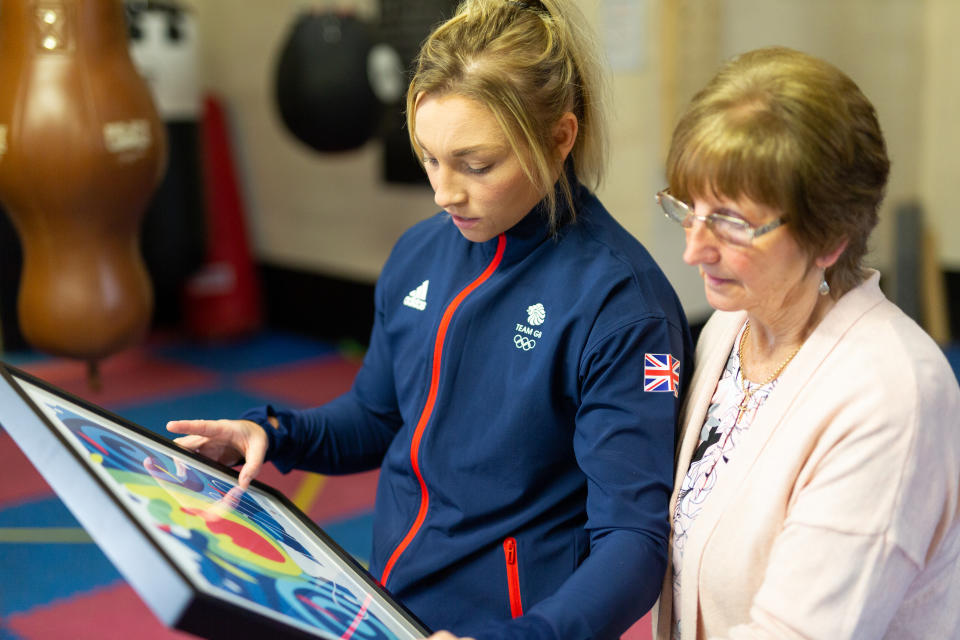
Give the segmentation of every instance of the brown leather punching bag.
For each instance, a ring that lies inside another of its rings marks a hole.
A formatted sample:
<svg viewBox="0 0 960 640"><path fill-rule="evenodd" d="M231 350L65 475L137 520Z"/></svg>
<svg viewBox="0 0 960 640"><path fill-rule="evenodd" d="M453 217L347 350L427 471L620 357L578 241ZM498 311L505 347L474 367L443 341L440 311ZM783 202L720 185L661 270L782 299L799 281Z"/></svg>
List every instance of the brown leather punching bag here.
<svg viewBox="0 0 960 640"><path fill-rule="evenodd" d="M163 174L166 158L165 132L148 87L130 60L122 0L0 0L0 201L9 214L21 240L24 258L17 311L23 337L37 349L93 363L140 340L150 324L153 301L151 285L139 248L139 227L146 205Z"/></svg>

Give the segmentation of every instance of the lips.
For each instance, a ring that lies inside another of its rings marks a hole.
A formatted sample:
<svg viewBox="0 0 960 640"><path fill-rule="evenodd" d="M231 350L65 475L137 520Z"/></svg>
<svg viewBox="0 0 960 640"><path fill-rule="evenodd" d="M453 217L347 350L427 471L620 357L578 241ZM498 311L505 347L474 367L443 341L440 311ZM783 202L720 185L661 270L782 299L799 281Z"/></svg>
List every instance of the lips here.
<svg viewBox="0 0 960 640"><path fill-rule="evenodd" d="M475 226L480 222L480 218L468 218L456 215L451 213L450 216L456 226L461 229L467 229L471 228Z"/></svg>
<svg viewBox="0 0 960 640"><path fill-rule="evenodd" d="M701 269L701 273L706 283L710 286L717 287L732 282L732 280L723 278L717 277Z"/></svg>

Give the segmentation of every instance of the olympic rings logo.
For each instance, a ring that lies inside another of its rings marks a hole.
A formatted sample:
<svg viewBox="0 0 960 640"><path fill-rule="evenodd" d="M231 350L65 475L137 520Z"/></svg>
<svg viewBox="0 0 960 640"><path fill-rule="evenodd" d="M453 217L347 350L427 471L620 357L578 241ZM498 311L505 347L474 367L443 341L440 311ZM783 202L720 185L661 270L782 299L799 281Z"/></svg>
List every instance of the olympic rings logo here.
<svg viewBox="0 0 960 640"><path fill-rule="evenodd" d="M516 347L525 351L528 351L532 349L536 346L536 341L527 337L516 334L513 340Z"/></svg>

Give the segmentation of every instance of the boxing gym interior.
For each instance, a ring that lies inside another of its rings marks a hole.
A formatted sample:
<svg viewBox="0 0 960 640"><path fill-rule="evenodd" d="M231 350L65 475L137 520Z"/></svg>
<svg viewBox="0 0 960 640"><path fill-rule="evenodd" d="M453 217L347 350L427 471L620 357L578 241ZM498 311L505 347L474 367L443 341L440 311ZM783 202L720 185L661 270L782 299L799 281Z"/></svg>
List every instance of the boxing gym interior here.
<svg viewBox="0 0 960 640"><path fill-rule="evenodd" d="M226 0L0 0L0 361L167 441L166 422L174 418L230 418L257 404L306 409L346 392L361 364L373 322L373 286L394 242L406 228L437 211L429 185L410 149L403 114L407 70L423 37L456 7L456 0L376 0L233 2ZM643 242L674 284L695 333L710 314L700 276L682 262L683 236L656 212L653 194L663 187L664 156L677 112L723 60L741 50L775 43L804 49L849 70L876 104L894 170L867 261L881 272L884 292L937 340L960 379L960 221L953 210L953 188L960 173L960 85L955 74L960 47L950 28L960 23L960 5L950 0L840 0L830 3L747 0L578 0L595 27L612 73L610 169L599 193L623 226ZM34 461L10 434L0 428L0 640L71 638L195 638L167 624L129 581L46 479L42 452ZM257 479L282 495L362 567L369 563L376 471L339 477L296 471L285 475L268 464ZM649 614L622 637L626 640L651 638Z"/></svg>

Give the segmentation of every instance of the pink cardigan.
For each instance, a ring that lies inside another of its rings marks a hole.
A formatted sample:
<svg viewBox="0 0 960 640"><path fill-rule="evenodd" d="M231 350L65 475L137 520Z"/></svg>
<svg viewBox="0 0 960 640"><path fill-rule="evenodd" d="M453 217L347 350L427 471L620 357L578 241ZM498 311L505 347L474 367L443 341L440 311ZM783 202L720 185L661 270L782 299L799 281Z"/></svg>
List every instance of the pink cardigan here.
<svg viewBox="0 0 960 640"><path fill-rule="evenodd" d="M674 605L680 607L684 639L695 638L957 639L960 633L960 387L940 348L911 320L883 296L876 271L867 281L841 298L816 329L782 375L776 389L759 412L692 527L684 553L680 602L672 602L670 562L660 600L654 610L654 628L657 640L669 640ZM687 470L715 386L745 314L716 312L706 326L697 344L697 365L686 401L675 482L677 488Z"/></svg>

